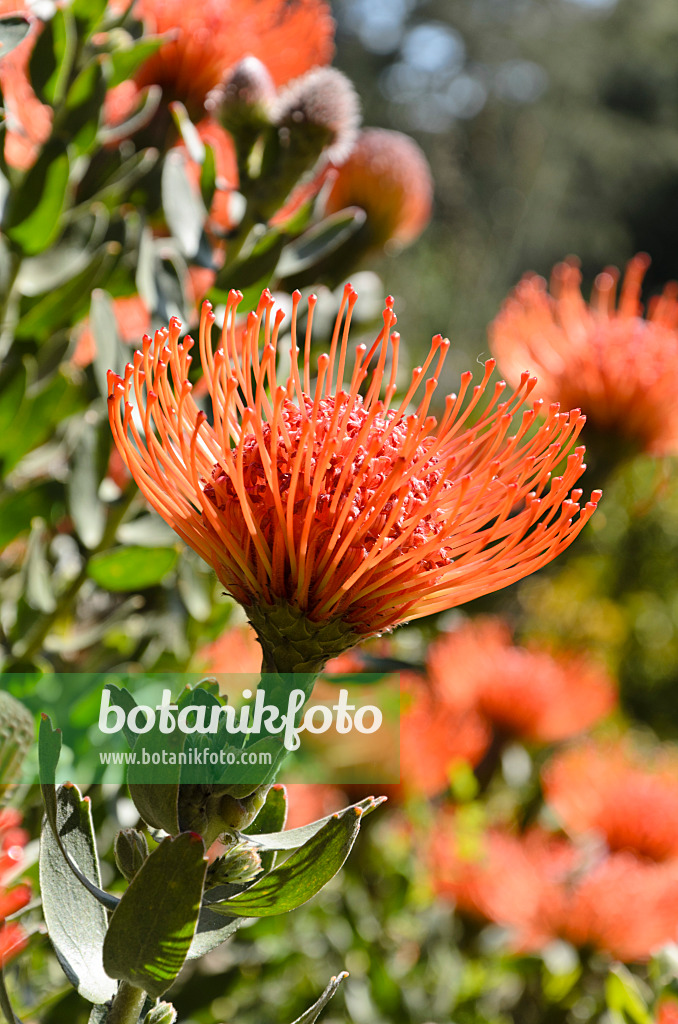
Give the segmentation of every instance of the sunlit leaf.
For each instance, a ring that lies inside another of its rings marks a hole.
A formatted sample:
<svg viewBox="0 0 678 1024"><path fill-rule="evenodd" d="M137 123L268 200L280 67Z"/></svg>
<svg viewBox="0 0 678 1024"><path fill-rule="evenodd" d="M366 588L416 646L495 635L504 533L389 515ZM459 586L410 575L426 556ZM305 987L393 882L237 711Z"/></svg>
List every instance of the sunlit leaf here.
<svg viewBox="0 0 678 1024"><path fill-rule="evenodd" d="M197 923L207 863L202 838L192 833L183 833L175 838L167 837L150 855L133 879L112 916L104 945L104 967L111 977L123 979L145 990L153 997L159 997L170 987L185 961Z"/></svg>
<svg viewBox="0 0 678 1024"><path fill-rule="evenodd" d="M174 567L178 556L177 549L142 547L128 547L115 549L94 555L88 563L88 575L102 588L113 591L123 591L143 589L159 584Z"/></svg>

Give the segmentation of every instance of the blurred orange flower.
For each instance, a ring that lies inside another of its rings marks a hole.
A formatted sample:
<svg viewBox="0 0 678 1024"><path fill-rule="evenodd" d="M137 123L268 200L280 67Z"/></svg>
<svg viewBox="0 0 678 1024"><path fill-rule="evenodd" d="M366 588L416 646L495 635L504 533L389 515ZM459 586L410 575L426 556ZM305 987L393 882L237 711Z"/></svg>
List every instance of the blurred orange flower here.
<svg viewBox="0 0 678 1024"><path fill-rule="evenodd" d="M587 433L597 432L635 449L658 455L674 453L678 450L678 292L675 284L667 285L662 295L652 300L645 318L640 301L642 280L650 258L640 253L629 262L617 305L614 296L619 272L612 268L601 273L596 280L590 304L586 303L581 292L581 273L573 260L555 266L549 291L543 279L531 273L525 276L505 303L490 329L491 347L509 381L516 381L527 365L539 378L538 393L548 402L559 401L567 408L581 408L587 417Z"/></svg>
<svg viewBox="0 0 678 1024"><path fill-rule="evenodd" d="M497 736L542 743L551 743L570 737L592 726L616 705L615 686L604 670L582 655L553 653L534 647L523 647L514 644L507 624L498 619L480 617L439 638L429 649L427 666L432 685L441 702L461 712L473 711L485 720Z"/></svg>
<svg viewBox="0 0 678 1024"><path fill-rule="evenodd" d="M413 139L399 132L374 127L361 132L347 159L337 169L326 199L326 213L332 213L350 206L357 206L365 210L371 246L381 248L387 245L400 248L412 243L422 232L429 222L432 209L433 185L430 167L423 152Z"/></svg>
<svg viewBox="0 0 678 1024"><path fill-rule="evenodd" d="M449 788L451 773L459 761L475 765L481 760L491 742L491 732L485 720L471 709L461 710L457 705L446 703L435 690L425 686L420 677L404 673L401 677L401 692L403 696L403 709L400 722L401 794L419 794L429 798Z"/></svg>
<svg viewBox="0 0 678 1024"><path fill-rule="evenodd" d="M657 1024L678 1024L678 1002L672 1000L661 1003L658 1010L657 1020Z"/></svg>
<svg viewBox="0 0 678 1024"><path fill-rule="evenodd" d="M347 798L342 789L335 786L323 784L296 783L285 785L288 799L288 813L285 828L290 829L300 827L331 814L347 805Z"/></svg>
<svg viewBox="0 0 678 1024"><path fill-rule="evenodd" d="M34 23L27 37L12 51L3 57L0 49L0 87L2 91L6 121L5 156L10 166L26 170L35 161L39 147L45 142L51 131L52 111L39 101L32 88L28 76L28 62L39 31L39 21L32 19ZM0 0L0 16L4 17L13 14L21 14L31 17L27 5L17 0Z"/></svg>
<svg viewBox="0 0 678 1024"><path fill-rule="evenodd" d="M139 295L132 295L113 299L113 310L119 334L122 341L129 344L151 329L151 318L146 304ZM88 318L82 322L72 358L73 364L83 367L90 365L96 356L96 343Z"/></svg>
<svg viewBox="0 0 678 1024"><path fill-rule="evenodd" d="M15 921L6 921L7 917L15 913L27 905L30 899L31 891L29 885L23 884L10 887L23 858L23 849L29 836L20 828L21 816L16 810L7 808L0 811L0 969L27 945L28 937L21 925Z"/></svg>
<svg viewBox="0 0 678 1024"><path fill-rule="evenodd" d="M163 88L166 101L181 100L194 118L202 116L207 93L222 81L227 70L248 55L256 56L265 64L276 85L280 85L314 67L328 63L333 55L334 24L328 3L322 0L207 0L200 4L188 3L183 0L138 0L134 12L144 23L149 33L171 33L173 37L143 64L136 76L138 88L157 83Z"/></svg>
<svg viewBox="0 0 678 1024"><path fill-rule="evenodd" d="M506 927L509 945L516 953L537 952L557 937L581 948L594 948L626 963L645 959L669 941L675 941L678 925L678 863L655 864L643 861L629 853L615 853L593 860L590 853L535 827L521 837L496 829L475 838L475 849L469 846L453 816L447 813L432 832L430 864L434 889L441 895L451 897L462 911Z"/></svg>
<svg viewBox="0 0 678 1024"><path fill-rule="evenodd" d="M230 293L220 343L214 352L211 337L214 316L208 303L203 306L199 350L211 397L213 424L196 405L188 377L193 340L180 341L181 324L176 320L142 345L122 378L109 374L109 415L115 440L140 488L157 511L213 568L225 588L244 605L265 649L274 634L283 663L304 664L291 640L297 633L305 651L320 643L323 662L367 636L501 588L546 564L568 546L594 511L599 492L580 510L581 490L570 491L583 471L583 448L569 454L563 475L550 479L582 428L582 417L551 407L543 425L532 431L540 406L524 412L515 432L509 436L512 421L535 384L526 373L514 395L500 402L506 385L498 382L483 413L468 427L468 419L488 387L494 365L490 360L466 410L462 411L473 375L463 374L459 396L448 396L440 422L428 412L449 343L437 336L422 368L417 368L402 400L393 409L399 341L392 301L387 300L382 329L369 349L360 344L346 384L348 333L356 295L348 285L335 324L330 351L319 356L316 386L311 388L311 315L307 323L303 361L299 366L297 343L299 292L293 296L289 374L281 385L276 375L278 337L284 316L267 291L249 317L241 348L235 334L240 293ZM414 412L408 410L418 391L424 391ZM132 412L136 405L142 428L139 432Z"/></svg>
<svg viewBox="0 0 678 1024"><path fill-rule="evenodd" d="M678 759L675 753L658 752L652 759L626 742L596 744L590 742L556 756L544 769L543 780L546 798L568 830L574 833L597 832L603 836L609 849L615 851L629 850L655 861L664 861L678 856Z"/></svg>

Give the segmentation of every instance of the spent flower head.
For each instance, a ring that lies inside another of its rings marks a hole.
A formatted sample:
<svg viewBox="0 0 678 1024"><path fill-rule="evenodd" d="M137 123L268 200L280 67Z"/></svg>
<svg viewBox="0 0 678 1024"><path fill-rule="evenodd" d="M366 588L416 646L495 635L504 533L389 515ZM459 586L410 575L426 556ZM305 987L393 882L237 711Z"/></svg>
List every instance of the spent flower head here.
<svg viewBox="0 0 678 1024"><path fill-rule="evenodd" d="M349 356L349 326L357 295L347 285L329 345L312 370L311 337L315 298L311 296L304 337L299 337L300 293L294 293L289 340L280 338L284 315L266 290L238 336L239 292L230 293L220 338L215 349L211 334L215 318L209 303L203 304L198 347L210 398L209 415L197 405L189 377L194 341L182 336L178 319L145 341L122 377L109 373L109 416L116 443L140 488L162 517L211 565L227 591L243 604L264 648L266 661L282 671L309 671L368 636L504 587L548 563L570 544L594 511L598 493L580 509L581 490L573 488L584 469L584 448L572 449L584 421L578 411L562 412L553 404L540 422L541 402L516 417L536 382L525 372L515 393L507 395L504 381L489 385L495 363L487 362L480 383L472 388L472 373L463 374L458 395L449 395L438 419L429 412L449 343L437 335L422 366L415 369L403 394L396 399L399 343L392 298L387 300L381 331L371 345L360 344ZM288 356L290 369L278 379L278 348Z"/></svg>

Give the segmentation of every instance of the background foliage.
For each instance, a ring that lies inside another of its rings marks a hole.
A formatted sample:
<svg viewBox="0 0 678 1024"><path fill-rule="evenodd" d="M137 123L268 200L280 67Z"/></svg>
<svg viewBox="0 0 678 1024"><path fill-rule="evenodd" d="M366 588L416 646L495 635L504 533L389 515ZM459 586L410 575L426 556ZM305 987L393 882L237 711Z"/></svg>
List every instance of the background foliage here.
<svg viewBox="0 0 678 1024"><path fill-rule="evenodd" d="M79 0L55 13L38 40L29 70L38 98L54 109L53 126L28 172L1 164L6 193L0 243L1 318L0 436L3 482L0 492L0 647L11 690L39 712L41 673L203 669L205 648L239 617L206 568L145 505L113 457L105 405L107 368L123 369L130 348L114 302L140 294L153 327L176 315L194 325L198 271L210 268L204 244L225 248L207 216L216 187L208 146L199 174L202 206L168 148L181 140L176 122L143 121L158 96L141 98L128 138L107 134L99 116L106 90L130 77L157 44L137 37L129 47L98 39L104 3ZM444 332L454 341L444 391L455 388L459 372L488 354L486 329L509 289L527 268L545 274L569 252L579 255L587 289L599 270L644 249L652 255L647 296L678 275L676 200L678 192L678 9L666 0L338 0L336 65L354 81L362 102L364 123L403 129L414 135L430 159L435 183L435 215L424 237L408 252L369 257L356 284L370 298L383 289L395 295L408 362L415 365L433 333ZM186 968L172 994L181 1021L205 1024L293 1020L316 998L330 975L346 968L352 975L326 1013L326 1021L486 1024L595 1021L652 1024L661 1001L677 990L675 945L643 962L622 965L606 954L555 942L538 953L516 955L495 926L460 913L433 893L429 840L439 827L438 806L453 801L471 821L519 823L543 813L538 774L553 746L516 741L486 783L450 766L451 786L431 803L413 793L372 817L342 874L309 906L288 916L248 923L233 941ZM538 575L448 616L397 631L389 647L370 651L421 669L433 639L466 617L502 613L520 638L596 655L618 682L621 704L604 730L640 732L648 746L678 737L678 492L674 461L638 457L607 478L602 507L572 550ZM28 949L7 973L21 1016L54 1024L86 1021L90 1010L65 982L34 908L27 919L33 932ZM272 232L253 253L227 256L210 293L217 304L233 283L251 300L275 278L282 247L299 261L295 243L317 214L308 208L279 240ZM90 792L106 887L116 884L111 849L115 828L137 819L126 794L95 786ZM340 230L358 230L351 217L323 227L305 271L313 272ZM86 685L61 695L85 724L91 720L92 698ZM41 811L36 793L21 793L27 829L37 836ZM331 322L336 296L323 286L319 324ZM369 330L381 307L367 301L362 327ZM184 120L183 145L201 151ZM96 354L82 358L84 332Z"/></svg>

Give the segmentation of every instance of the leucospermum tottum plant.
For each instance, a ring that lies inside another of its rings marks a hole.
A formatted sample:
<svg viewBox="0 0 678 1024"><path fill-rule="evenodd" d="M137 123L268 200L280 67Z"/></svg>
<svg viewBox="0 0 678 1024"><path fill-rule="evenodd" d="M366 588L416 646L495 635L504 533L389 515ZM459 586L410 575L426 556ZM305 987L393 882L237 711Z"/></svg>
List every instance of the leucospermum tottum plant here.
<svg viewBox="0 0 678 1024"><path fill-rule="evenodd" d="M208 302L203 305L198 349L211 401L211 418L196 404L188 377L194 345L177 320L145 341L122 377L109 373L109 416L116 442L142 492L173 529L211 565L227 591L243 604L263 646L265 670L316 672L326 660L371 635L499 589L540 568L566 548L592 514L599 494L580 508L581 489L572 489L583 471L584 448L572 448L584 422L578 411L562 412L553 404L537 426L541 402L514 419L537 382L525 372L515 392L507 397L504 381L489 385L495 362L487 361L481 382L472 388L472 373L463 374L458 395L448 395L440 418L429 413L449 342L437 335L423 365L415 369L405 393L396 398L399 342L392 299L387 299L381 332L369 347L361 343L349 357L349 327L357 294L347 285L328 351L321 354L312 380L311 337L315 298L311 296L303 340L299 336L300 293L294 293L289 342L280 340L284 315L266 290L242 331L236 322L241 293L230 293L221 336L215 348L211 337L215 317ZM291 368L285 380L278 380L278 347L289 346ZM551 477L567 455L561 475Z"/></svg>

